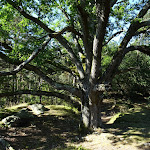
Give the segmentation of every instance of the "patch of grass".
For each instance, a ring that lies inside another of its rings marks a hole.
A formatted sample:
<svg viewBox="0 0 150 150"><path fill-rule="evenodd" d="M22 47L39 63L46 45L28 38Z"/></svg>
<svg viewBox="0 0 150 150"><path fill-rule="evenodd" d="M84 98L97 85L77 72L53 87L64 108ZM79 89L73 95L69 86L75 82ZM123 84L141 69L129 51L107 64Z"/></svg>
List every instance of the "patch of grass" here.
<svg viewBox="0 0 150 150"><path fill-rule="evenodd" d="M112 124L116 121L117 117L118 119L121 114L120 112L116 114L112 117L111 118L107 123L108 124Z"/></svg>
<svg viewBox="0 0 150 150"><path fill-rule="evenodd" d="M128 143L145 143L150 141L150 109L146 107L148 106L146 105L136 105L135 103L134 108L129 109L126 113L119 113L114 116L110 121L112 123L111 126L111 130L109 129L108 128L108 132L112 130L113 128L114 130L113 134L115 134L116 140L117 141L119 142L119 139L121 139L116 137L120 136L124 139L124 143L125 141ZM109 126L110 128L110 125Z"/></svg>
<svg viewBox="0 0 150 150"><path fill-rule="evenodd" d="M50 115L63 116L69 116L72 117L70 116L76 117L74 116L79 114L79 113L77 109L70 107L62 105L46 105L48 106L44 106L48 109L49 109L49 113Z"/></svg>
<svg viewBox="0 0 150 150"><path fill-rule="evenodd" d="M77 147L73 146L69 146L65 148L60 147L62 148L56 148L52 150L89 150L87 149L86 149L81 146Z"/></svg>
<svg viewBox="0 0 150 150"><path fill-rule="evenodd" d="M28 103L20 103L22 104L14 105L9 107L5 107L5 109L10 110L15 110L24 108L28 106Z"/></svg>
<svg viewBox="0 0 150 150"><path fill-rule="evenodd" d="M28 106L28 104L27 103L23 103L21 104L15 105L8 107L2 108L0 111L0 120L1 120L6 117L10 115L12 115L17 112L21 109Z"/></svg>

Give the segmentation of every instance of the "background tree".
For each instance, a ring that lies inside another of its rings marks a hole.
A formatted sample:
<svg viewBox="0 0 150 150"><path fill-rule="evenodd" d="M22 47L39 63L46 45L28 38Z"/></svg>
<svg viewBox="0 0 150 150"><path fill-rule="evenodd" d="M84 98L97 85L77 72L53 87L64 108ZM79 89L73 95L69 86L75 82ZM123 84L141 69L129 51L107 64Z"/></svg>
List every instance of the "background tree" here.
<svg viewBox="0 0 150 150"><path fill-rule="evenodd" d="M109 85L117 73L121 71L119 67L126 54L131 51L138 50L150 56L150 50L149 45L136 45L132 44L133 37L139 34L150 27L150 20L142 20L143 16L146 14L150 7L150 3L149 0L143 0L133 3L131 1L107 0L98 0L94 1L88 0L58 0L54 1L44 0L40 0L36 1L32 0L18 0L14 1L10 0L1 0L0 22L1 34L0 32L1 39L0 43L1 47L0 56L2 60L19 66L10 71L4 70L0 72L0 76L7 75L13 75L24 69L32 71L58 91L49 92L54 96L69 99L69 97L59 92L66 91L72 95L81 99L81 108L82 120L85 126L95 128L101 126L101 115L100 111L103 98L103 92L109 89ZM109 52L109 46L107 46L112 38L122 33L122 37L121 41L113 52L111 57L107 57L108 60L106 62L106 53ZM58 73L69 73L76 82L73 84L60 82L53 77ZM37 94L36 91L30 90L28 94ZM28 93L24 90L22 93Z"/></svg>

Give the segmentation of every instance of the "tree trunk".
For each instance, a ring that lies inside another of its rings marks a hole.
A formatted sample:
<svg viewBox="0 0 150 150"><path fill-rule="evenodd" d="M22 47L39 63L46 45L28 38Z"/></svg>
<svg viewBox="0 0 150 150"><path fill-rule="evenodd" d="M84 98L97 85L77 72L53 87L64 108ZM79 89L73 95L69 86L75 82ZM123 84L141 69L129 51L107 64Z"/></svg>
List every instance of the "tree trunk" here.
<svg viewBox="0 0 150 150"><path fill-rule="evenodd" d="M102 126L101 115L101 110L102 98L100 97L100 93L98 92L91 92L93 93L87 96L84 95L84 99L82 99L81 112L82 121L85 127L89 127L94 129L95 128L101 127ZM101 94L102 96L102 93Z"/></svg>

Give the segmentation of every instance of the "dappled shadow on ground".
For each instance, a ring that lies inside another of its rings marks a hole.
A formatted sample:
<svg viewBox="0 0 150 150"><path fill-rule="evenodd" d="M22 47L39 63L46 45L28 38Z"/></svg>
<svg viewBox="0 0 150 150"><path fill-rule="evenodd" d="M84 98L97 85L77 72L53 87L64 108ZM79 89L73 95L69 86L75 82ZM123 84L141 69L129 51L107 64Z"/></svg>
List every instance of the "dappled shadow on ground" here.
<svg viewBox="0 0 150 150"><path fill-rule="evenodd" d="M114 145L119 143L120 144L131 144L135 143L139 146L137 148L141 149L142 150L146 150L150 149L150 111L149 109L145 107L144 109L144 107L139 110L135 111L134 109L128 113L122 114L116 120L113 124L105 125L105 132L108 132L113 134L113 136L108 139L112 140L112 144Z"/></svg>
<svg viewBox="0 0 150 150"><path fill-rule="evenodd" d="M123 147L128 145L130 146L126 148L132 148L136 146L139 150L150 150L150 110L144 104L144 107L133 108L129 109L128 113L121 113L120 115L113 124L107 124L107 118L106 120L107 115L111 115L111 111L114 110L113 104L115 106L113 101L111 105L107 101L105 109L109 110L103 115L104 130L100 130L88 135L83 138L83 133L80 133L78 129L79 121L80 116L70 109L64 109L64 107L52 106L41 116L39 117L36 116L32 121L30 126L24 127L0 128L0 137L1 137L8 141L15 150L49 150L51 149L56 150L60 150L64 149L69 150L75 150L79 149L74 147L77 146L83 145L83 147L90 148L91 150L102 147L102 149L110 148L107 150L111 150L115 148L119 150L127 150ZM68 146L68 143L75 146ZM78 145L73 145L76 143Z"/></svg>
<svg viewBox="0 0 150 150"><path fill-rule="evenodd" d="M35 117L30 126L26 127L16 127L4 129L0 128L0 136L2 137L9 142L12 147L16 150L46 150L55 149L55 148L59 149L59 147L63 148L67 147L66 143L75 140L77 135L79 135L78 128L79 120L78 122L77 116L74 116L74 119L69 117L70 116L60 116L48 115L44 115L39 117ZM70 149L74 149L71 146Z"/></svg>

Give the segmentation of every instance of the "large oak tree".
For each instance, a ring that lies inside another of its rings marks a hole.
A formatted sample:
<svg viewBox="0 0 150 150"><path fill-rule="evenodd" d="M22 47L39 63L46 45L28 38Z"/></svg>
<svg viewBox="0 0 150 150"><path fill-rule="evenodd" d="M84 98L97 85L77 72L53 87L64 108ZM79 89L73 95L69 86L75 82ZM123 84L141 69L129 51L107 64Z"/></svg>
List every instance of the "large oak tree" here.
<svg viewBox="0 0 150 150"><path fill-rule="evenodd" d="M112 81L116 74L122 71L118 69L126 54L131 51L137 50L150 56L150 47L147 45L137 45L131 44L137 35L146 33L149 30L150 22L149 18L144 20L143 18L150 8L150 0L140 0L137 2L133 3L129 0L124 1L120 0L55 0L0 0L0 58L4 61L17 66L14 70L4 70L0 72L0 76L13 75L24 69L32 71L57 90L57 92L45 91L31 91L27 90L21 91L17 91L13 94L42 94L54 96L66 99L66 98L70 98L58 92L63 90L68 92L74 96L80 98L81 102L81 108L82 120L85 126L95 128L101 126L101 103L103 99L103 93L109 88ZM107 50L107 46L112 39L121 33L122 37L115 52L108 66L103 67L104 57L103 49ZM52 77L53 73L59 70L62 72L68 72L76 81L71 85L69 84L59 83ZM12 95L12 92L7 94Z"/></svg>

